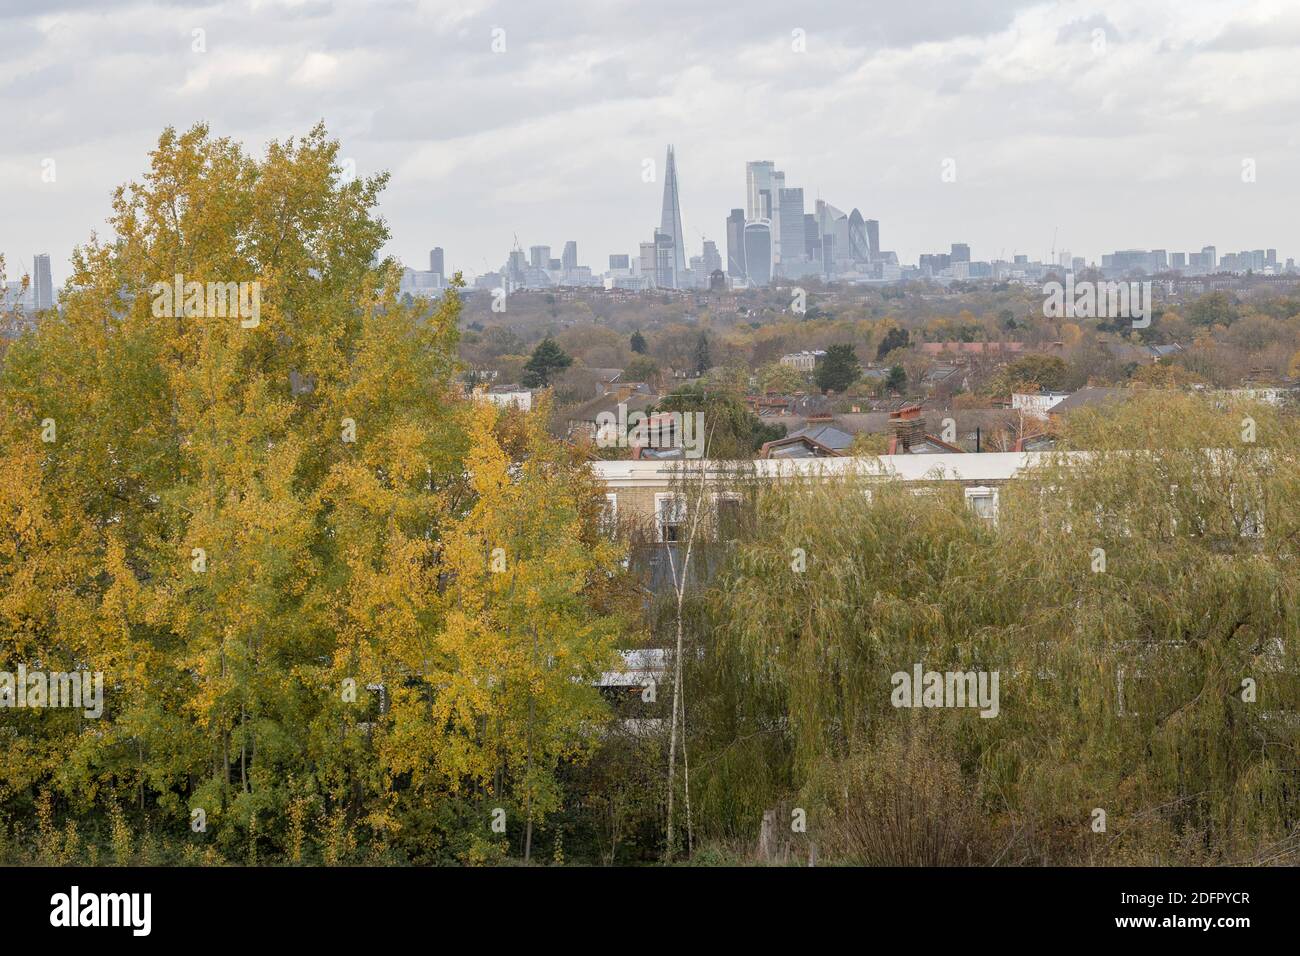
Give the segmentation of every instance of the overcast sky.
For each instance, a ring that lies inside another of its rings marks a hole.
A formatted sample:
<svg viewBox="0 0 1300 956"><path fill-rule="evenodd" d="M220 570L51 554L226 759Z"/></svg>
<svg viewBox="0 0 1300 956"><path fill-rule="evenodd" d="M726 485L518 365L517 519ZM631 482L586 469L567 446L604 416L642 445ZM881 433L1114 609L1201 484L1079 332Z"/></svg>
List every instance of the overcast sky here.
<svg viewBox="0 0 1300 956"><path fill-rule="evenodd" d="M1116 248L1267 248L1300 258L1300 4L1292 0L1139 0L1132 2L1017 2L1013 0L575 0L243 0L221 3L113 0L0 0L0 245L13 279L35 251L52 253L56 283L64 280L71 248L104 227L113 186L140 176L161 129L204 121L255 149L324 121L362 175L386 168L393 176L380 209L393 232L389 251L416 268L426 268L429 247L444 246L448 268L478 274L501 265L516 233L522 246L578 240L579 262L602 272L611 252L633 252L659 222L664 146L675 143L688 254L698 254L702 234L725 248L725 216L744 201L744 163L772 159L805 194L880 221L881 244L906 262L964 240L977 260L1020 252L1045 259L1053 243L1091 260ZM646 157L660 167L656 183L642 182ZM504 52L493 52L493 29L504 30ZM1254 160L1255 182L1243 182L1244 160ZM206 52L194 52L196 29L205 31ZM955 182L942 181L946 159L955 163ZM53 158L55 182L41 179Z"/></svg>

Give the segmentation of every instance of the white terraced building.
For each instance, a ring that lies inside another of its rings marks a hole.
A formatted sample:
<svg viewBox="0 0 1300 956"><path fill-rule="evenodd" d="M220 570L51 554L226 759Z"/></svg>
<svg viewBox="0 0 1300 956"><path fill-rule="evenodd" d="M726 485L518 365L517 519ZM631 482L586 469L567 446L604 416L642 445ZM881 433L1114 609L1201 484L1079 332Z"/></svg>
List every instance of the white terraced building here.
<svg viewBox="0 0 1300 956"><path fill-rule="evenodd" d="M738 477L772 480L860 475L873 480L911 482L919 486L955 482L962 487L969 505L982 517L996 521L998 505L998 487L1048 458L1054 452L1006 452L1002 453L899 455L794 459L762 459L749 462L657 460L596 461L591 464L594 475L604 486L609 518L642 520L648 528L652 520L657 541L675 541L682 515L682 480L700 480L724 485Z"/></svg>

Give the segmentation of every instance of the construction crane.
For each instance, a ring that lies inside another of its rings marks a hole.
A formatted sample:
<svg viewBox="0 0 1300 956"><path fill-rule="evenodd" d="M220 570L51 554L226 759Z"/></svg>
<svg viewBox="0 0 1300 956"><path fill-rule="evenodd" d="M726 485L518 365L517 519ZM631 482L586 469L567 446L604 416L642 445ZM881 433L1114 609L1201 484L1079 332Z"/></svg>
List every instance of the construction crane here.
<svg viewBox="0 0 1300 956"><path fill-rule="evenodd" d="M1056 243L1059 230L1059 225L1053 229L1054 230L1049 263L1056 266Z"/></svg>

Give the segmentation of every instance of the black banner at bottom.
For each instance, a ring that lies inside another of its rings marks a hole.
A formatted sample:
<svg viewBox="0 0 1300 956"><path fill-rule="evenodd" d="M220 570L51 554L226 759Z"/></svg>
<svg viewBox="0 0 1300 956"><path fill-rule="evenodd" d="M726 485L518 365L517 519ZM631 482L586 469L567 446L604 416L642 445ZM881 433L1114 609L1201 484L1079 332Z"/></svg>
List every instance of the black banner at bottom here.
<svg viewBox="0 0 1300 956"><path fill-rule="evenodd" d="M113 940L128 945L195 940L237 930L241 939L267 930L296 942L380 944L385 936L461 929L497 946L513 936L535 943L604 944L664 931L667 922L688 920L692 937L719 935L732 944L747 937L769 945L782 936L809 943L831 930L848 930L865 940L936 938L982 929L990 940L1070 940L1100 937L1173 938L1182 942L1194 934L1224 944L1256 931L1277 933L1295 925L1295 869L986 869L734 868L651 867L630 869L563 867L511 867L490 869L354 868L56 868L0 869L6 942L76 933L80 943Z"/></svg>

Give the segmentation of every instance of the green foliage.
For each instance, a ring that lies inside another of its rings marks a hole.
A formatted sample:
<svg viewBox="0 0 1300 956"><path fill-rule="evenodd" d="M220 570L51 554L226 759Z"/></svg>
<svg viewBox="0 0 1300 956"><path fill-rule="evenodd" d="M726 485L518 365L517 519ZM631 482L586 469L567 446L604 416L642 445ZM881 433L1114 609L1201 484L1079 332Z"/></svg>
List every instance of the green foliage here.
<svg viewBox="0 0 1300 956"><path fill-rule="evenodd" d="M1068 372L1068 367L1064 360L1057 356L1030 354L1022 357L1011 363L999 373L998 380L1002 394L1022 388L1035 386L1044 390L1059 390L1064 386Z"/></svg>
<svg viewBox="0 0 1300 956"><path fill-rule="evenodd" d="M698 374L702 375L712 368L712 361L710 356L709 341L706 333L701 332L696 346L695 355L695 368Z"/></svg>
<svg viewBox="0 0 1300 956"><path fill-rule="evenodd" d="M908 347L910 343L910 337L907 330L897 326L890 328L880 342L877 348L877 361L881 360L887 355L894 350Z"/></svg>
<svg viewBox="0 0 1300 956"><path fill-rule="evenodd" d="M1222 291L1215 291L1199 297L1187 310L1187 318L1192 324L1201 326L1230 325L1239 318L1239 313L1230 296Z"/></svg>
<svg viewBox="0 0 1300 956"><path fill-rule="evenodd" d="M574 360L549 335L536 346L524 368L524 373L520 383L529 388L545 388L552 384L557 374L570 366Z"/></svg>
<svg viewBox="0 0 1300 956"><path fill-rule="evenodd" d="M642 356L647 353L647 343L645 338L639 329L634 331L630 339L630 350Z"/></svg>
<svg viewBox="0 0 1300 956"><path fill-rule="evenodd" d="M784 436L786 430L783 425L768 425L750 411L743 398L734 386L701 382L681 386L665 397L655 407L656 412L702 413L705 436L705 457L726 460L752 459L755 453L764 443Z"/></svg>
<svg viewBox="0 0 1300 956"><path fill-rule="evenodd" d="M700 839L725 838L747 825L753 834L759 809L795 799L818 821L830 852L872 862L1184 862L1264 860L1300 822L1300 730L1291 718L1300 703L1300 580L1294 573L1294 544L1300 528L1300 431L1294 418L1259 405L1222 410L1179 394L1153 393L1117 409L1073 419L1066 441L1095 451L1090 457L1055 455L1039 472L1002 487L999 521L991 526L968 510L959 488L938 484L928 495L863 476L755 488L753 535L737 543L707 599L712 645L689 679L706 703L696 706L692 772ZM917 664L934 671L998 671L1001 707L995 719L961 708L907 709L893 707L891 676ZM1109 836L1090 831L1090 812L1099 806L1109 814ZM1242 418L1254 418L1258 440L1242 441ZM794 548L806 551L806 571L791 568ZM1246 679L1257 687L1257 700L1246 700Z"/></svg>
<svg viewBox="0 0 1300 956"><path fill-rule="evenodd" d="M814 373L814 378L818 388L825 392L831 391L842 392L848 389L861 375L861 368L852 344L830 345L825 357Z"/></svg>
<svg viewBox="0 0 1300 956"><path fill-rule="evenodd" d="M618 551L595 531L602 500L580 456L541 433L543 415L514 415L462 397L455 352L460 301L456 286L434 305L400 303L395 264L375 261L388 233L374 211L384 178L343 181L337 146L319 126L300 140L271 144L261 160L202 128L162 134L144 179L115 194L111 241L79 248L63 306L12 346L0 376L0 667L103 673L104 714L94 719L78 708L0 709L0 819L12 821L16 859L78 854L116 862L164 860L261 862L294 857L333 863L433 858L483 862L517 850L524 820L541 825L562 803L562 771L588 756L607 711L589 679L607 665L625 622ZM187 282L260 282L260 321L159 309L154 284L181 274ZM508 811L508 835L488 827L495 807Z"/></svg>
<svg viewBox="0 0 1300 956"><path fill-rule="evenodd" d="M624 371L623 379L630 382L651 382L656 381L660 373L660 368L657 362L650 358L642 356L635 359L628 363Z"/></svg>

